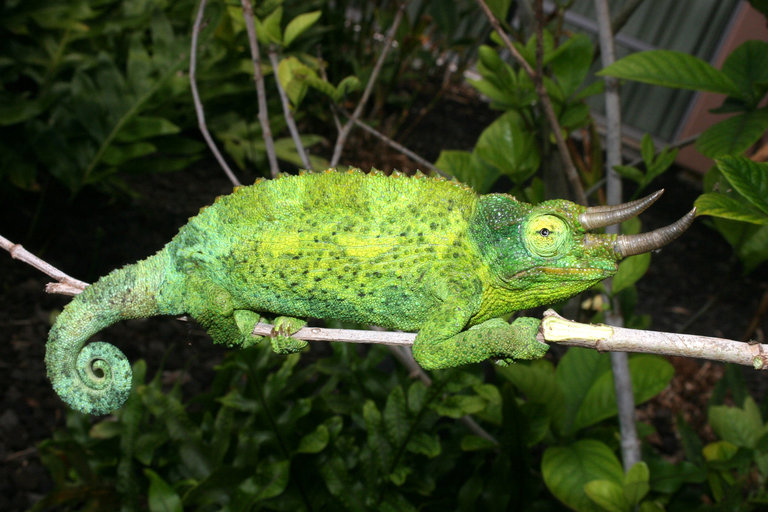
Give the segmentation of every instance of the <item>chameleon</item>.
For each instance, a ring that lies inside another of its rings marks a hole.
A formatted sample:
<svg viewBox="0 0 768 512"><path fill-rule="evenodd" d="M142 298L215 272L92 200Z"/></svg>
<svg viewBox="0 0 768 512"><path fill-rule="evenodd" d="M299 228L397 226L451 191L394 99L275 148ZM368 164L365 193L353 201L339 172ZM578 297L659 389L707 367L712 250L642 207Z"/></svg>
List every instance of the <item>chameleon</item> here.
<svg viewBox="0 0 768 512"><path fill-rule="evenodd" d="M258 181L220 197L189 220L169 243L149 258L113 271L85 289L62 309L49 333L44 361L54 390L72 408L89 414L106 414L122 406L130 393L132 378L130 362L117 347L101 341L87 342L94 333L121 320L159 315L190 315L206 329L214 342L246 348L263 339L250 334L263 313L276 317L270 343L274 351L285 354L301 351L308 343L291 337L309 318L341 320L418 333L412 346L415 359L426 370L450 368L492 359L504 364L514 360L542 358L549 346L535 338L541 320L523 316L507 322L513 312L564 300L615 274L622 258L657 249L680 235L693 221L695 209L671 225L636 235L599 234L589 232L637 216L660 196L662 191L621 205L587 207L565 200L550 200L533 205L499 193L482 195L454 180L393 172L330 169Z"/></svg>

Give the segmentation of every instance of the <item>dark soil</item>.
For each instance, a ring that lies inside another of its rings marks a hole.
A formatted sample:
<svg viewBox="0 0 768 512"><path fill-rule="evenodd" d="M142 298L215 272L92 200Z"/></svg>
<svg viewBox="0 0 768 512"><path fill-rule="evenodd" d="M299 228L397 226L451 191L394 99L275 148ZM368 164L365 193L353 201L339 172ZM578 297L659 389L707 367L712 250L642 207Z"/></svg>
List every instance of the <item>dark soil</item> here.
<svg viewBox="0 0 768 512"><path fill-rule="evenodd" d="M110 199L92 190L85 190L73 199L54 182L44 183L44 193L21 193L16 190L0 189L0 233L74 277L91 282L116 267L148 256L163 246L198 208L232 189L216 165L208 162L183 172L135 177L128 182L137 194L133 199ZM3 334L0 352L0 455L3 476L0 480L0 510L25 510L51 488L52 483L37 456L35 445L64 425L64 408L49 385L43 364L44 346L52 317L69 299L44 293L45 275L0 253L0 330ZM745 277L722 238L699 219L684 237L654 256L650 270L640 284L639 313L652 315L652 329L742 339L768 286L766 267ZM189 366L186 388L191 393L203 388L226 349L213 345L202 330L193 323L161 318L131 321L109 329L102 337L122 347L131 361L142 358L149 362L150 376L169 350L173 355L163 367L170 379ZM674 382L657 400L641 409L641 417L654 423L659 431L656 441L671 455L676 451L673 420L678 412L698 427L704 426L708 394L723 372L720 365L680 359L675 361L677 372ZM495 114L475 102L448 98L410 134L409 146L433 162L441 148L468 149ZM664 177L665 196L642 217L648 230L672 222L688 210L699 192L699 182L678 171ZM418 167L370 139L351 141L347 148L364 148L347 157L361 167L414 169ZM764 378L746 371L750 376L751 389L760 399L765 393ZM752 338L763 341L768 322L762 317Z"/></svg>

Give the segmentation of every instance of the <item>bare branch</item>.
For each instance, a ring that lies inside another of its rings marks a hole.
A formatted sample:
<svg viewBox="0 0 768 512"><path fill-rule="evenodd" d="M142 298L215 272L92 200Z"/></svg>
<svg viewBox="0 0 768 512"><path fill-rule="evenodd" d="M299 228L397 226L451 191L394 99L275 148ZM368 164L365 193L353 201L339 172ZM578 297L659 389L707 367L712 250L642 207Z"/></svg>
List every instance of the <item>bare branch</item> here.
<svg viewBox="0 0 768 512"><path fill-rule="evenodd" d="M296 126L294 118L287 95L281 84L277 74L279 64L276 50L271 46L268 54L275 78L275 83L280 97L284 115L289 130L300 158L305 169L309 170L313 169L301 141L300 135Z"/></svg>
<svg viewBox="0 0 768 512"><path fill-rule="evenodd" d="M747 365L760 370L768 370L768 345L749 343L726 339L701 336L631 329L598 324L585 324L566 320L550 309L545 311L538 337L540 341L549 343L590 348L600 351L646 353L696 358ZM417 334L411 333L380 331L366 331L343 329L331 329L312 327L305 327L292 336L307 341L325 341L357 343L375 343L400 346L411 346ZM274 326L264 323L258 323L251 334L255 336L269 336Z"/></svg>
<svg viewBox="0 0 768 512"><path fill-rule="evenodd" d="M550 99L543 82L543 77L534 70L517 50L497 19L484 0L476 0L485 13L494 29L500 37L514 58L531 78L555 138L560 155L563 162L565 172L578 202L585 205L588 203L578 172L568 149ZM538 32L541 19L536 26Z"/></svg>
<svg viewBox="0 0 768 512"><path fill-rule="evenodd" d="M242 185L228 165L217 147L207 128L204 110L199 94L196 81L197 50L199 35L203 21L203 16L206 4L206 0L200 0L196 19L192 31L190 55L189 78L191 91L198 121L199 128L209 148L231 182L236 186Z"/></svg>
<svg viewBox="0 0 768 512"><path fill-rule="evenodd" d="M14 259L22 261L44 273L58 282L56 283L49 283L46 287L47 293L55 293L67 295L77 295L89 285L64 273L43 260L30 253L19 244L15 244L0 235L0 248L4 249L9 252L10 256Z"/></svg>
<svg viewBox="0 0 768 512"><path fill-rule="evenodd" d="M570 346L576 346L595 349L601 351L619 351L690 357L750 366L759 370L768 370L768 345L711 337L632 329L602 325L582 324L564 319L551 309L545 311L539 335L539 340Z"/></svg>
<svg viewBox="0 0 768 512"><path fill-rule="evenodd" d="M274 179L280 172L276 156L276 151L269 121L264 79L261 67L261 57L255 27L253 8L250 0L241 0L246 28L248 36L250 50L254 67L254 80L257 92L258 112L258 117L262 131L262 138L264 139L267 156L270 167L270 174ZM277 73L276 67L272 72Z"/></svg>
<svg viewBox="0 0 768 512"><path fill-rule="evenodd" d="M351 129L356 120L360 118L363 109L369 98L387 55L393 43L395 35L404 14L404 9L407 2L402 2L400 6L387 35L384 45L370 76L360 100L348 121L344 125L340 131L336 142L330 164L331 167L338 165L344 145Z"/></svg>

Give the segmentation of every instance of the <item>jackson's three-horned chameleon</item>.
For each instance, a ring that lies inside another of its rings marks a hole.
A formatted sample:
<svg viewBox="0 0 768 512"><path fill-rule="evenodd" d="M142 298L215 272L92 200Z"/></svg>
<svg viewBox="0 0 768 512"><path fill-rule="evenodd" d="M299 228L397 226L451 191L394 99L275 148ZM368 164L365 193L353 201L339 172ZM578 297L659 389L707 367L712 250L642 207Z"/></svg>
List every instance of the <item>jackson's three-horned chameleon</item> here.
<svg viewBox="0 0 768 512"><path fill-rule="evenodd" d="M115 347L103 342L85 343L92 334L120 320L158 315L190 314L207 329L215 342L244 346L260 340L250 335L262 312L277 315L273 348L282 354L301 350L307 343L289 337L304 324L298 317L344 320L418 332L412 349L417 362L426 369L446 368L489 359L529 359L541 357L548 347L535 339L540 320L521 316L510 324L504 319L512 312L565 299L616 273L618 259L660 247L680 234L693 220L693 211L671 226L641 235L622 236L586 233L589 229L614 224L638 214L655 200L660 193L620 206L587 208L565 200L552 200L533 206L503 194L479 195L460 183L423 176L331 170L258 182L221 197L194 217L156 255L110 273L86 289L62 310L49 334L46 355L48 374L56 391L73 409L101 415L121 406L131 389L131 369L126 357Z"/></svg>

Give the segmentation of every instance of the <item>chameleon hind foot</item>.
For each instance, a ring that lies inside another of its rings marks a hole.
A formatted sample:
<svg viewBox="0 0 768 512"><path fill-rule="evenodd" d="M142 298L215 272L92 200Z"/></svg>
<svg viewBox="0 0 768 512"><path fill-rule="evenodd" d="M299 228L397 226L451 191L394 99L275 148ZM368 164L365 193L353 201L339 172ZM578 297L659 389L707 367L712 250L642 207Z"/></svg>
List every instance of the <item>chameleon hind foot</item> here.
<svg viewBox="0 0 768 512"><path fill-rule="evenodd" d="M306 321L296 318L282 316L275 318L271 335L270 334L272 349L279 354L289 354L299 352L308 346L308 342L303 340L296 339L290 336L306 326Z"/></svg>

